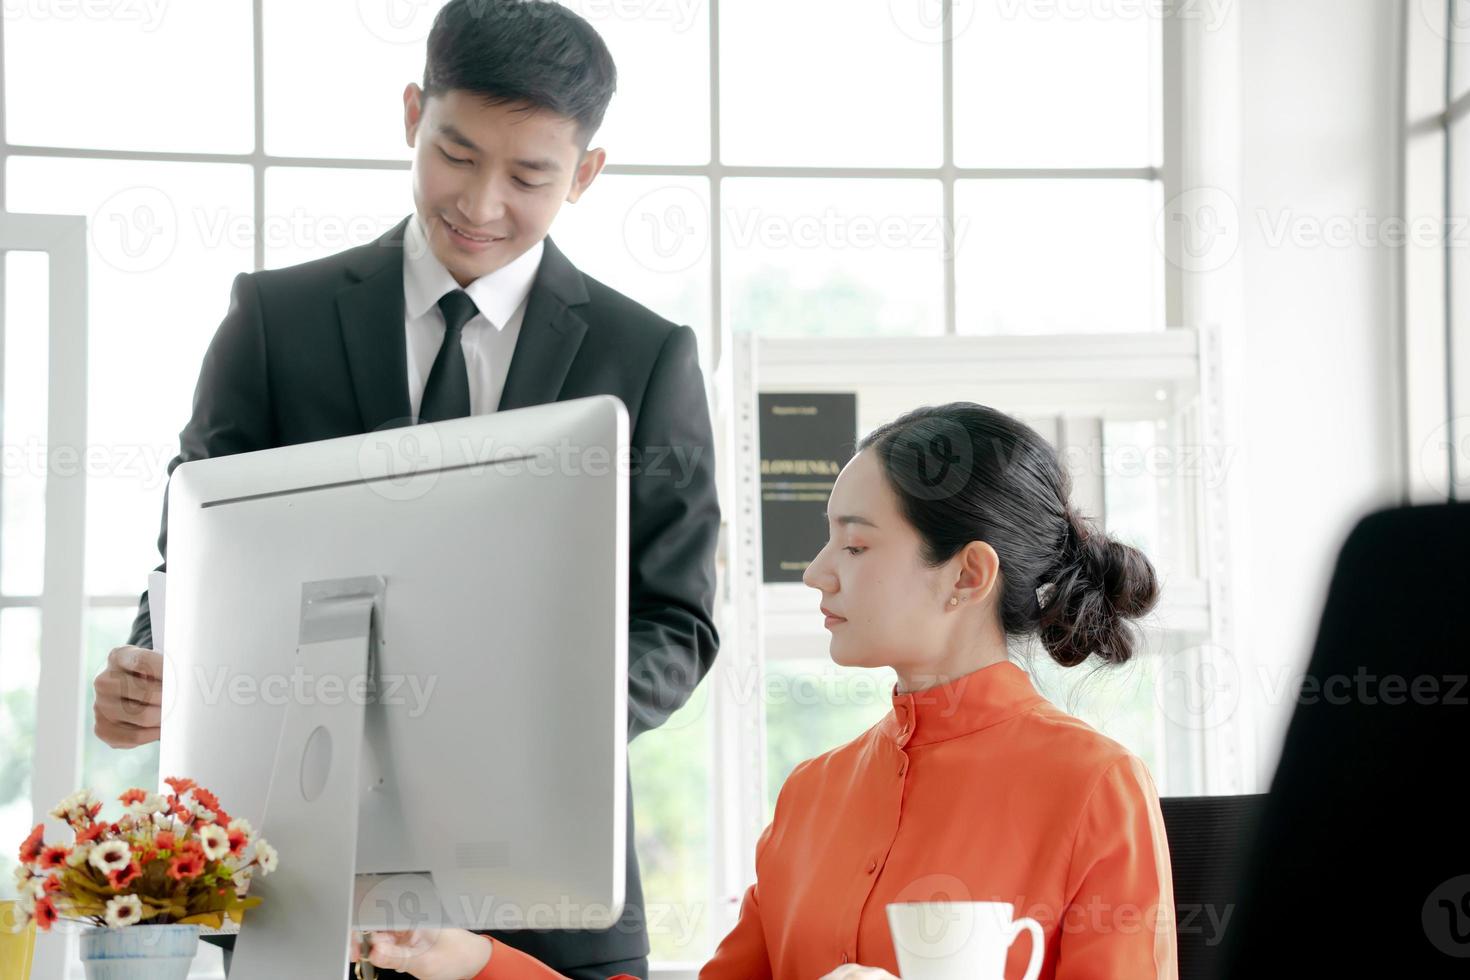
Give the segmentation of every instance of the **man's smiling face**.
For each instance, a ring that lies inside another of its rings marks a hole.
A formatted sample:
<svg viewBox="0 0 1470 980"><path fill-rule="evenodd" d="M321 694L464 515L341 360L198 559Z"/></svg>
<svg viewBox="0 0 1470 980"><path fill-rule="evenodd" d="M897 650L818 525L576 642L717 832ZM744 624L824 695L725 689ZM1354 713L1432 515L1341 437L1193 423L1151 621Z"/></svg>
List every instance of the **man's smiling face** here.
<svg viewBox="0 0 1470 980"><path fill-rule="evenodd" d="M433 253L462 286L505 266L544 238L563 202L576 202L600 171L606 158L602 149L583 150L577 122L552 112L520 103L488 104L482 95L455 89L425 97L418 84L409 84L404 94L406 139L414 151L412 168L415 208Z"/></svg>

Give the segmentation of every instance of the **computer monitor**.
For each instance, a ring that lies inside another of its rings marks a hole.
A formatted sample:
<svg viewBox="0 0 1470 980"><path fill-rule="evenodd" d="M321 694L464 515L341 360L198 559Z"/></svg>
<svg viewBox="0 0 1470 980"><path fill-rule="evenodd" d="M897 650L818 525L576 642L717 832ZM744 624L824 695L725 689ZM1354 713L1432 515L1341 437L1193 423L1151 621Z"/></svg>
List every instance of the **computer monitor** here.
<svg viewBox="0 0 1470 980"><path fill-rule="evenodd" d="M305 941L303 928L329 937L337 953L278 952L272 958L303 976L337 963L349 928L402 928L418 909L431 922L477 929L610 928L621 914L625 881L628 480L628 418L619 398L602 396L181 464L171 479L160 775L191 778L214 791L232 815L249 818L280 850L281 870L254 883L266 902L246 914L231 973L267 975L259 949ZM275 937L249 950L252 927ZM356 821L317 826L333 812Z"/></svg>

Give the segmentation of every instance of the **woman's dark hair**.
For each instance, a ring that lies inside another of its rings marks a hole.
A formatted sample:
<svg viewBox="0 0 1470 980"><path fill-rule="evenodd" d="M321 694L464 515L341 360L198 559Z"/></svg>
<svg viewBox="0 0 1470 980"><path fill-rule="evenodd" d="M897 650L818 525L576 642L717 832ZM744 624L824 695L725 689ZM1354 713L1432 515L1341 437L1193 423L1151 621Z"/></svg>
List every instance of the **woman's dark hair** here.
<svg viewBox="0 0 1470 980"><path fill-rule="evenodd" d="M916 409L868 434L857 450L874 449L904 514L922 538L922 560L931 568L950 560L972 541L985 541L997 552L1001 576L998 608L1003 629L1010 636L1037 634L1055 662L1072 667L1095 655L1106 663L1122 664L1132 656L1135 638L1127 621L1146 614L1157 602L1158 588L1153 566L1140 551L1114 540L1075 513L1069 503L1070 480L1052 447L1032 428L992 408L964 401Z"/></svg>
<svg viewBox="0 0 1470 980"><path fill-rule="evenodd" d="M453 0L438 12L430 31L422 87L426 97L457 89L479 94L490 104L519 103L548 110L577 122L579 143L584 150L601 123L616 86L616 66L603 40L584 18L552 0Z"/></svg>

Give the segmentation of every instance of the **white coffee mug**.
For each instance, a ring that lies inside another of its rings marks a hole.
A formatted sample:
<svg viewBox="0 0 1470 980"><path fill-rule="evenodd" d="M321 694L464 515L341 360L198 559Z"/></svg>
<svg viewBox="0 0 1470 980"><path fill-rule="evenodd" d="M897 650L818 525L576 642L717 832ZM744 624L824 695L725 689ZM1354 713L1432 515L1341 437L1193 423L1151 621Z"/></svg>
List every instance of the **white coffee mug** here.
<svg viewBox="0 0 1470 980"><path fill-rule="evenodd" d="M1037 980L1044 959L1044 934L1039 922L1029 917L1013 919L1013 904L996 902L921 902L889 904L887 913L902 980L1003 980L1008 950L1022 930L1032 933L1032 953L1023 980Z"/></svg>

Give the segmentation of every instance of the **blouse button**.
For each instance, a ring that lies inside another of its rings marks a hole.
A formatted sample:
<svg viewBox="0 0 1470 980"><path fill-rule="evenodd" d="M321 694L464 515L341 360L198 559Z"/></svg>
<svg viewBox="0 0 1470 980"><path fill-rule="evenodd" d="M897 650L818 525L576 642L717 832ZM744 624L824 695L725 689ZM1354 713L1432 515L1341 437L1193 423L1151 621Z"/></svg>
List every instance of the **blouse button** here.
<svg viewBox="0 0 1470 980"><path fill-rule="evenodd" d="M849 958L848 953L844 952L841 959L844 964L849 963Z"/></svg>

